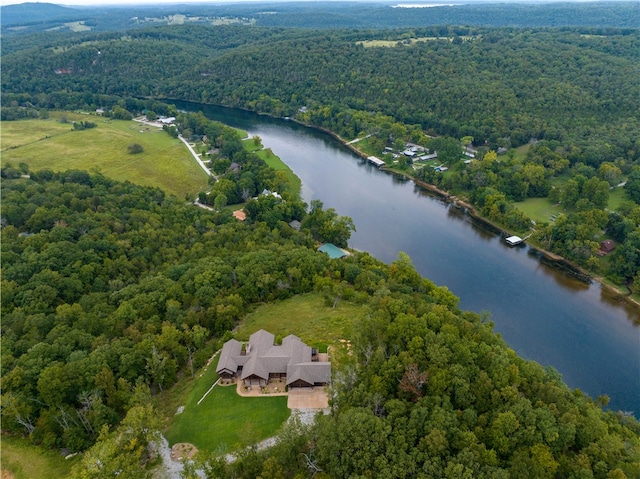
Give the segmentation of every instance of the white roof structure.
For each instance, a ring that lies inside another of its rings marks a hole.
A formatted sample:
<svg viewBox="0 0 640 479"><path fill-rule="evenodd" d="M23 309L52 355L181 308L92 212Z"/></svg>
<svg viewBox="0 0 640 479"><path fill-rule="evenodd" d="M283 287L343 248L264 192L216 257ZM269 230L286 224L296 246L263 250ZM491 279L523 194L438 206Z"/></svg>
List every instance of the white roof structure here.
<svg viewBox="0 0 640 479"><path fill-rule="evenodd" d="M524 240L518 236L509 236L511 237L507 237L505 240L509 245L514 246L519 244L523 242Z"/></svg>

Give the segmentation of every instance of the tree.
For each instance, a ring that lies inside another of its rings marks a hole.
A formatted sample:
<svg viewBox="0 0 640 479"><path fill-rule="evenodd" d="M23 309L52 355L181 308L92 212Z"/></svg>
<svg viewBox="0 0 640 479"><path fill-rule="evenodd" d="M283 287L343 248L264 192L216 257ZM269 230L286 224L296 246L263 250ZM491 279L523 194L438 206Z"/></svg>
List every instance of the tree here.
<svg viewBox="0 0 640 479"><path fill-rule="evenodd" d="M115 431L110 432L107 425L103 426L96 444L85 453L81 462L72 470L72 479L100 479L108 477L116 477L126 479L143 479L151 477L150 471L146 470L145 466L150 457L150 445L159 438L160 421L151 404L137 405L131 408L119 427Z"/></svg>
<svg viewBox="0 0 640 479"><path fill-rule="evenodd" d="M323 203L319 200L311 200L311 212L305 217L302 223L302 228L308 228L316 239L323 242L330 242L340 247L346 247L352 231L355 231L355 226L351 217L339 216L333 208L323 210Z"/></svg>
<svg viewBox="0 0 640 479"><path fill-rule="evenodd" d="M195 325L191 328L187 324L183 324L183 328L186 348L188 353L188 360L192 377L195 377L194 366L194 354L203 346L210 334L209 330L199 325Z"/></svg>
<svg viewBox="0 0 640 479"><path fill-rule="evenodd" d="M460 141L452 137L439 137L431 139L428 145L429 149L438 153L438 160L446 165L451 166L456 162L460 160L462 156L462 150Z"/></svg>
<svg viewBox="0 0 640 479"><path fill-rule="evenodd" d="M131 143L127 148L128 153L131 154L139 154L143 152L144 150L143 146L137 143Z"/></svg>
<svg viewBox="0 0 640 479"><path fill-rule="evenodd" d="M610 162L605 162L600 165L598 172L598 176L602 179L608 182L611 187L615 186L619 183L622 173L619 167L614 164Z"/></svg>
<svg viewBox="0 0 640 479"><path fill-rule="evenodd" d="M635 168L630 174L624 187L627 194L632 200L639 204L640 204L640 168Z"/></svg>
<svg viewBox="0 0 640 479"><path fill-rule="evenodd" d="M227 197L222 192L215 197L214 202L214 208L217 212L218 211L222 210L227 204Z"/></svg>
<svg viewBox="0 0 640 479"><path fill-rule="evenodd" d="M113 118L121 120L131 120L134 116L128 111L122 107L118 105L116 105L113 109L112 114Z"/></svg>

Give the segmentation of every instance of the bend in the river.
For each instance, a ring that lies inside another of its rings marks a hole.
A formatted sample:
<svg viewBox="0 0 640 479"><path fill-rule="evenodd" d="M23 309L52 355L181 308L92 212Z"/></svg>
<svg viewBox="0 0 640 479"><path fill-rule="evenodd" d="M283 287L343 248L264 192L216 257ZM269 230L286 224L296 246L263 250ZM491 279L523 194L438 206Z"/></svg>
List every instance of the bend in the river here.
<svg viewBox="0 0 640 479"><path fill-rule="evenodd" d="M510 248L495 234L474 223L471 218L403 178L379 171L327 134L290 122L239 110L175 101L178 108L190 111L202 111L209 118L246 130L252 135L257 135L303 180L302 197L306 202L317 198L340 214L352 217L357 229L350 241L350 247L367 251L384 262L393 262L401 251L408 253L419 273L440 285L445 285L460 298L461 309L490 312L495 329L518 354L558 370L569 387L579 388L594 397L605 394L610 397L610 409L640 413L640 312L637 307L619 300L598 283L585 284L543 263L528 247Z"/></svg>

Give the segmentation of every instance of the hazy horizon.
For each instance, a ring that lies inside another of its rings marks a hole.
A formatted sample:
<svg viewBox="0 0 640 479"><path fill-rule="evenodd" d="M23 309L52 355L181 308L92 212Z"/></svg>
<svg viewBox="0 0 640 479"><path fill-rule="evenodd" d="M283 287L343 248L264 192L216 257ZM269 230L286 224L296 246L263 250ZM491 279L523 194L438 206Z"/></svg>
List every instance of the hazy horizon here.
<svg viewBox="0 0 640 479"><path fill-rule="evenodd" d="M214 5L225 4L253 3L255 4L264 3L312 1L316 2L319 0L132 0L79 0L47 1L0 0L0 6L4 6L27 3L45 3L54 4L62 6L103 6L108 5L119 6L154 5L163 4L167 5L172 4L178 5L183 4L210 4ZM356 1L364 3L389 3L407 5L417 5L421 4L438 5L481 3L510 3L515 4L530 3L564 3L568 2L581 3L590 3L610 1L612 0L416 0L399 1L387 0L345 0L351 2ZM344 0L320 0L338 3ZM637 1L635 0L615 0L618 1Z"/></svg>

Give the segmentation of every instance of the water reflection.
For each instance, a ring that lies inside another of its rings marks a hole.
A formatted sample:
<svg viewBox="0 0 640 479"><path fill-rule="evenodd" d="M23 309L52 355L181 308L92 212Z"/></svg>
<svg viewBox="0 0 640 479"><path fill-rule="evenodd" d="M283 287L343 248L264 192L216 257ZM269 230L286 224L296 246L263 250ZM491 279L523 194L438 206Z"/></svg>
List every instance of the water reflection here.
<svg viewBox="0 0 640 479"><path fill-rule="evenodd" d="M571 387L577 387L595 397L602 394L610 395L610 408L640 412L640 327L640 308L620 301L620 297L603 290L598 283L587 284L569 276L555 263L549 263L527 247L509 248L490 226L482 223L414 184L380 171L325 134L296 124L236 111L198 105L193 109L203 111L205 115L260 136L265 144L284 160L303 181L303 200L319 199L328 207L353 218L357 231L352 235L350 246L370 253L381 261L391 263L401 250L410 256L418 272L438 284L445 285L460 298L460 308L474 311L489 311L496 330L514 350L524 357L555 367Z"/></svg>

